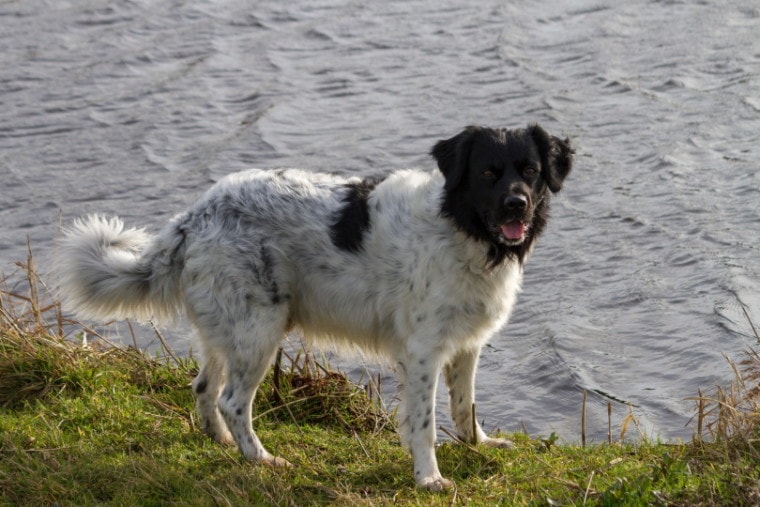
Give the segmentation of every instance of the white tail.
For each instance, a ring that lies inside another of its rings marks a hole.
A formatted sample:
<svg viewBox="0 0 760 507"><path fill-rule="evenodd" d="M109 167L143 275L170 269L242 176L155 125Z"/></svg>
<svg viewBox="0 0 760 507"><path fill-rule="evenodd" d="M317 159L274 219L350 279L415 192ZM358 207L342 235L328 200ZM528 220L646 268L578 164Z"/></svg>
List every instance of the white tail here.
<svg viewBox="0 0 760 507"><path fill-rule="evenodd" d="M121 219L94 215L76 220L72 229L66 232L54 263L59 280L59 294L65 309L73 312L80 318L103 320L131 318L141 321L155 320L160 322L172 320L182 309L179 279L182 262L175 262L175 258L180 252L184 238L168 228L158 236L151 236L141 229L125 229Z"/></svg>

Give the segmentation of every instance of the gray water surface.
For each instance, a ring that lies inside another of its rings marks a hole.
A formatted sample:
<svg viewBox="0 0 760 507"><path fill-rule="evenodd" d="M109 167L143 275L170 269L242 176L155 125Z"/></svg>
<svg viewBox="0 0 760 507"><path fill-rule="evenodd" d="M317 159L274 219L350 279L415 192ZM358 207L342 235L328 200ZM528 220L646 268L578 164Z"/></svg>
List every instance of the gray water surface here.
<svg viewBox="0 0 760 507"><path fill-rule="evenodd" d="M155 230L222 176L245 168L291 166L359 174L433 164L427 154L436 140L452 136L468 124L515 127L537 121L552 133L571 137L577 148L576 168L553 205L553 218L526 270L524 288L511 322L485 351L480 365L478 411L488 430L499 428L578 439L582 390L589 390L589 433L598 440L606 438L606 403L613 402L613 424L618 424L631 406L645 433L666 438L690 438L694 402L684 399L732 378L724 355L736 359L747 346L757 345L741 307L760 324L760 7L755 0L685 2L640 0L467 2L462 0L355 2L333 0L77 1L9 0L0 2L0 271L11 276L14 262L25 258L28 236L42 266L49 264L59 223L95 211L121 215L127 223ZM165 332L182 349L184 333Z"/></svg>

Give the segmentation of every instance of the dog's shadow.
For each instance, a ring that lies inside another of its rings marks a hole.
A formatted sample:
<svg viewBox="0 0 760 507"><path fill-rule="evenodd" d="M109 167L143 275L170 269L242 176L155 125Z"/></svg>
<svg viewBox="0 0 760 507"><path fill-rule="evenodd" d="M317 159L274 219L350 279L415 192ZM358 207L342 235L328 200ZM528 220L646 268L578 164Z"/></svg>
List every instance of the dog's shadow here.
<svg viewBox="0 0 760 507"><path fill-rule="evenodd" d="M452 441L447 441L437 447L436 452L440 468L443 475L457 482L474 478L486 479L503 472L503 458L511 450L490 448L482 446L474 448L468 445Z"/></svg>
<svg viewBox="0 0 760 507"><path fill-rule="evenodd" d="M509 450L489 449L475 449L457 442L446 441L435 449L442 475L458 484L474 479L485 480L504 472L503 460L499 459L499 453L507 453ZM396 492L402 488L416 488L412 476L413 463L410 455L401 460L388 460L382 457L375 458L372 465L364 466L352 473L350 463L346 463L344 470L349 483L360 485L364 485L364 492Z"/></svg>

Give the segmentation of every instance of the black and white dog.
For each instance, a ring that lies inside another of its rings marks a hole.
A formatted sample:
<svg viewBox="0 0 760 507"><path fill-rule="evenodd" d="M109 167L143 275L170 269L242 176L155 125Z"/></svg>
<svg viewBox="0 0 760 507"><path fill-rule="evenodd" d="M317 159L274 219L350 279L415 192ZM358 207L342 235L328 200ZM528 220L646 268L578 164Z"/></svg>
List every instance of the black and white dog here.
<svg viewBox="0 0 760 507"><path fill-rule="evenodd" d="M99 319L129 318L166 321L184 312L198 330L203 365L193 384L203 431L219 442L235 442L247 460L278 466L290 463L267 452L251 428L252 399L287 331L299 329L308 341L350 349L391 360L403 389L398 417L401 439L411 449L416 484L436 491L453 486L439 471L435 453L435 394L441 370L449 390L451 413L460 437L492 446L509 446L508 441L487 436L472 416L476 366L482 345L507 321L520 287L523 265L547 221L550 193L558 192L571 169L573 151L568 140L558 139L534 124L526 129L509 130L470 127L451 139L439 141L431 150L440 170L402 170L377 179L345 178L296 170L248 171L224 177L187 211L176 216L154 237L139 229L125 229L120 220L96 215L77 221L62 241L57 263L62 301L82 318Z"/></svg>

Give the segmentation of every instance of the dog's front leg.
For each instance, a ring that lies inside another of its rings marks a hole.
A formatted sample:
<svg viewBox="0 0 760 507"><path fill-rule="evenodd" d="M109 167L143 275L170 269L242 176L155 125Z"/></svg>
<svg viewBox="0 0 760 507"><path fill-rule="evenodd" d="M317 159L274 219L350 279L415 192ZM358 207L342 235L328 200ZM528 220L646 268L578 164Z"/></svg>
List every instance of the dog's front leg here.
<svg viewBox="0 0 760 507"><path fill-rule="evenodd" d="M480 348L460 350L444 368L444 376L449 389L449 395L451 414L456 426L459 437L464 441L470 443L481 443L488 446L507 448L513 446L512 442L506 439L489 437L485 434L477 420L473 420L473 406L475 398L475 377Z"/></svg>
<svg viewBox="0 0 760 507"><path fill-rule="evenodd" d="M436 430L435 425L435 398L440 366L430 355L423 357L415 354L411 354L398 364L399 380L403 390L399 410L399 430L402 441L410 450L413 458L415 482L420 486L433 491L441 491L450 489L454 486L453 482L442 477L438 467L435 451Z"/></svg>

